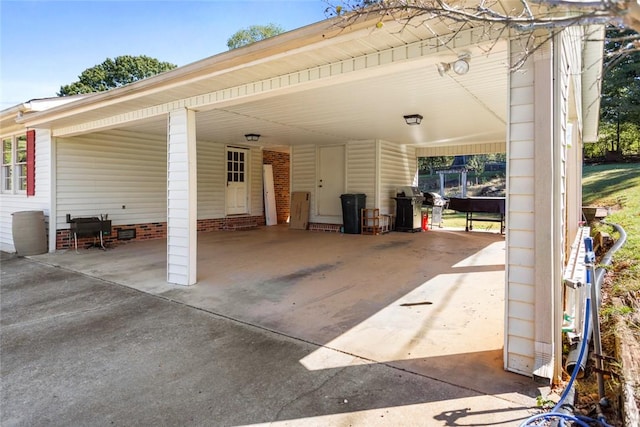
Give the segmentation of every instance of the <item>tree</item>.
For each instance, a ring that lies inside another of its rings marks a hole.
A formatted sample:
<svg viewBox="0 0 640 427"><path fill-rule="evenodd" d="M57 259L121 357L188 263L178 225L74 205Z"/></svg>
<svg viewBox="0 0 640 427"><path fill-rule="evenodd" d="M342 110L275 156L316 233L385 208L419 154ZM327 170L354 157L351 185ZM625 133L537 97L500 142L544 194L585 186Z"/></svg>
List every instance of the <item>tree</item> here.
<svg viewBox="0 0 640 427"><path fill-rule="evenodd" d="M168 62L162 62L156 59L145 56L130 56L129 55L116 57L115 59L107 58L103 63L87 69L78 76L79 80L70 84L61 87L58 96L67 96L79 94L106 91L110 89L118 87L176 68L177 66Z"/></svg>
<svg viewBox="0 0 640 427"><path fill-rule="evenodd" d="M632 31L611 27L607 31L607 40L604 53L606 61L602 86L601 109L601 120L603 124L612 125L608 127L616 130L613 138L609 134L610 151L617 152L622 151L621 142L622 129L626 123L635 124L640 124L640 50L624 54L619 53L628 42L629 38L634 36Z"/></svg>
<svg viewBox="0 0 640 427"><path fill-rule="evenodd" d="M245 46L253 43L262 40L275 36L284 32L285 30L278 25L271 23L266 25L254 25L244 29L242 29L233 34L227 41L227 45L230 50Z"/></svg>

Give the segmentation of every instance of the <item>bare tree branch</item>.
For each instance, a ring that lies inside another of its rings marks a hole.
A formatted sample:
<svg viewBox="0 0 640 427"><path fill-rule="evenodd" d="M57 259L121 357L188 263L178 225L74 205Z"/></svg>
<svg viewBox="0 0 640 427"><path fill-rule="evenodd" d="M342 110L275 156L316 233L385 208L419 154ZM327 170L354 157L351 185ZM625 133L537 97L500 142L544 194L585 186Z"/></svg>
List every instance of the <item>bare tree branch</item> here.
<svg viewBox="0 0 640 427"><path fill-rule="evenodd" d="M447 25L453 38L466 26L478 26L489 27L489 33L503 35L507 29L520 34L526 42L523 46L523 56L512 66L512 70L518 69L537 48L537 44L544 43L567 27L595 25L610 25L636 30L635 35L629 36L619 54L631 53L640 49L640 5L637 0L608 0L594 1L572 0L521 0L510 3L496 0L343 0L334 5L331 0L327 0L329 16L338 16L343 18L343 25L347 26L360 19L377 19L379 28L389 21L403 22L405 26L425 26L430 29L429 22L439 22ZM440 40L443 36L432 30L435 36Z"/></svg>

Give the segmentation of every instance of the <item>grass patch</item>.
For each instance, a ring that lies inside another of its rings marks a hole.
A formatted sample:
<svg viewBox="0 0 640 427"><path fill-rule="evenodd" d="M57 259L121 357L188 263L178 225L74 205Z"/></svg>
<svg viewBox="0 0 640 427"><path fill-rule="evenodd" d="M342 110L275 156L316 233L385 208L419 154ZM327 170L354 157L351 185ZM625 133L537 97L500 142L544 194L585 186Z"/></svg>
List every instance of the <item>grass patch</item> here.
<svg viewBox="0 0 640 427"><path fill-rule="evenodd" d="M614 164L606 165L585 166L583 172L583 205L611 207L613 213L606 218L607 222L619 224L627 233L627 240L625 244L614 256L615 285L613 289L615 294L621 295L630 291L640 290L640 164ZM609 232L616 239L620 238L611 227L598 224L593 228Z"/></svg>

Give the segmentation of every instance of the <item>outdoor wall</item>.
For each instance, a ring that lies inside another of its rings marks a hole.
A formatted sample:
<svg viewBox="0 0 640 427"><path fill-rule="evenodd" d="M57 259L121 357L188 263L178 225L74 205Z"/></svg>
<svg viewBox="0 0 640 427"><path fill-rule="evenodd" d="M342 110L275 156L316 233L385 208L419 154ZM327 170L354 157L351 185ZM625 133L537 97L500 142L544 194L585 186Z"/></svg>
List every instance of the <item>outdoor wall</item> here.
<svg viewBox="0 0 640 427"><path fill-rule="evenodd" d="M534 331L535 327L534 308L535 281L534 276L535 259L534 244L535 237L534 218L535 167L534 148L535 137L534 124L534 82L533 61L528 61L520 73L510 73L509 102L509 123L507 147L507 186L508 190L507 205L506 241L507 245L507 288L505 339L505 366L508 370L531 376L534 364ZM515 52L519 48L516 42L512 42Z"/></svg>
<svg viewBox="0 0 640 427"><path fill-rule="evenodd" d="M201 220L209 218L225 218L225 198L226 168L225 145L216 143L197 141L197 171L198 199L198 219Z"/></svg>
<svg viewBox="0 0 640 427"><path fill-rule="evenodd" d="M136 228L136 240L166 237L166 204L167 186L166 138L122 131L111 131L57 140L57 248L65 248L70 246L66 213L75 216L96 216L108 214L108 218L112 221L113 234L105 240L111 244L116 243L117 230ZM198 230L203 231L226 229L243 225L247 222L236 218L227 221L225 211L225 144L198 141ZM262 156L260 148L254 148L250 150L249 171L249 199L251 224L264 225L262 177ZM80 243L85 246L91 239L84 238ZM48 185L37 183L36 195L39 187Z"/></svg>
<svg viewBox="0 0 640 427"><path fill-rule="evenodd" d="M379 141L379 189L380 199L378 205L382 214L395 214L395 201L391 198L396 196L398 187L405 186L417 186L417 156L414 148L399 145L384 141Z"/></svg>
<svg viewBox="0 0 640 427"><path fill-rule="evenodd" d="M12 213L22 211L28 211L33 210L44 211L46 221L48 222L50 213L51 203L51 139L49 130L36 129L35 157L35 195L27 197L26 192L16 194L0 193L0 250L8 252L15 252L12 233Z"/></svg>
<svg viewBox="0 0 640 427"><path fill-rule="evenodd" d="M268 164L273 166L274 189L276 206L277 220L278 224L286 223L290 215L290 157L289 153L283 152L269 151L265 150L263 153L263 164Z"/></svg>
<svg viewBox="0 0 640 427"><path fill-rule="evenodd" d="M382 214L395 213L395 203L392 199L396 194L396 190L399 186L416 185L417 174L417 159L415 153L415 149L384 141L353 141L346 144L346 193L363 193L367 195L366 204L368 208L379 208ZM292 170L291 183L292 191L311 191L311 207L310 222L323 222L315 214L316 146L292 146L291 159Z"/></svg>
<svg viewBox="0 0 640 427"><path fill-rule="evenodd" d="M114 225L166 222L167 205L167 149L166 138L122 131L111 131L69 138L60 138L56 140L57 176L57 229L68 229L69 225L66 221L66 215L77 216L92 216L107 215Z"/></svg>
<svg viewBox="0 0 640 427"><path fill-rule="evenodd" d="M310 222L315 222L318 220L315 214L317 211L315 203L316 175L316 145L296 145L291 147L291 155L290 159L291 165L291 192L310 192Z"/></svg>
<svg viewBox="0 0 640 427"><path fill-rule="evenodd" d="M262 164L263 166L262 149L254 147L250 149L250 153L251 161L249 174L250 178L249 189L250 193L249 197L250 201L249 211L251 216L260 216L264 217L264 200L263 171Z"/></svg>
<svg viewBox="0 0 640 427"><path fill-rule="evenodd" d="M348 143L346 147L346 175L347 183L345 192L354 194L361 193L366 195L366 208L373 208L377 207L378 198L376 184L376 169L377 161L375 141L354 141Z"/></svg>
<svg viewBox="0 0 640 427"><path fill-rule="evenodd" d="M507 146L507 270L505 346L505 368L511 371L541 378L558 379L561 372L562 340L561 332L562 316L562 272L567 254L568 241L574 241L569 232L577 227L576 209L575 205L580 189L578 173L580 169L579 143L573 144L576 138L574 126L580 113L579 82L581 66L581 32L572 28L532 54L521 71L510 74L509 103L509 128ZM514 42L511 51L517 53L519 46Z"/></svg>

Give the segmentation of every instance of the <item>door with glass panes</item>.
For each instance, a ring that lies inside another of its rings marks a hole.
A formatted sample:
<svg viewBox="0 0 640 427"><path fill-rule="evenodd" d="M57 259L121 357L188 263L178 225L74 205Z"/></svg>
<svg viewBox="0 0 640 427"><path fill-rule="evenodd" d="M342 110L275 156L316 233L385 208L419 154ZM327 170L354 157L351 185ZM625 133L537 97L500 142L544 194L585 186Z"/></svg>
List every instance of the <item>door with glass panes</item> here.
<svg viewBox="0 0 640 427"><path fill-rule="evenodd" d="M228 215L243 214L248 213L248 177L247 170L249 151L245 149L231 147L227 147L227 156L226 177L227 181L226 192L226 211Z"/></svg>

